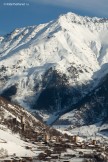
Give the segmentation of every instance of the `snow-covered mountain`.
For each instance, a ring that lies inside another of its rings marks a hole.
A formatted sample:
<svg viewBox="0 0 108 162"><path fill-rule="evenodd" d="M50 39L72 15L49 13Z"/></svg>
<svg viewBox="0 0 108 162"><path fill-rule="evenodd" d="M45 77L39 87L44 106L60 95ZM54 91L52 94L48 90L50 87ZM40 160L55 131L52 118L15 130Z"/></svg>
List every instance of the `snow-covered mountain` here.
<svg viewBox="0 0 108 162"><path fill-rule="evenodd" d="M14 31L0 39L0 85L1 95L25 107L37 110L41 110L45 113L48 112L54 116L48 119L49 123L52 122L62 114L73 109L74 108L78 108L76 104L81 102L88 94L92 92L94 88L100 84L101 80L108 72L108 29L108 19L98 18L83 17L72 13L68 13L62 16L55 20L45 24L41 24L37 26L33 26L16 29ZM50 119L54 120L52 121Z"/></svg>

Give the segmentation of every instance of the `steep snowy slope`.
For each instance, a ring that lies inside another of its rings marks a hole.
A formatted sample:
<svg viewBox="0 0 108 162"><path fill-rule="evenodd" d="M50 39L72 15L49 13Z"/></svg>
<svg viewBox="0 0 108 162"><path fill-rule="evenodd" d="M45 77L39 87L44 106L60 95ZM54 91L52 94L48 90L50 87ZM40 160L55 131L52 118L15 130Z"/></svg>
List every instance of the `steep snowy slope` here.
<svg viewBox="0 0 108 162"><path fill-rule="evenodd" d="M0 85L1 95L5 97L10 100L12 99L14 101L25 107L32 108L38 110L42 110L45 112L53 113L57 113L65 110L69 108L74 104L75 104L85 96L97 85L100 80L100 78L105 76L108 72L107 68L108 56L108 20L106 19L92 18L79 16L72 13L68 13L68 14L60 16L58 19L45 24L41 24L38 26L33 26L17 29L16 29L11 33L5 36L4 37L0 44Z"/></svg>

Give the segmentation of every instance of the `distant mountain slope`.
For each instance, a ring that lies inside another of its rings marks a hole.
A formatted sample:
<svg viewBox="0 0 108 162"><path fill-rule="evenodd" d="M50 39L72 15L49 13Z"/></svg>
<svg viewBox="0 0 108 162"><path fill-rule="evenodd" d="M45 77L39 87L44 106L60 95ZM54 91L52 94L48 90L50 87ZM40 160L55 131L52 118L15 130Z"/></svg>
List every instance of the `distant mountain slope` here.
<svg viewBox="0 0 108 162"><path fill-rule="evenodd" d="M79 105L79 103L75 105L75 109L73 111L71 106L70 109L63 115L61 114L59 119L54 122L54 124L61 125L71 125L71 124L75 126L81 126L87 124L87 125L96 123L100 122L102 125L106 123L107 125L108 123L108 75L106 75L100 82L98 86L89 94L82 100L81 101Z"/></svg>
<svg viewBox="0 0 108 162"><path fill-rule="evenodd" d="M37 26L33 26L16 29L12 32L4 37L0 42L0 91L2 96L19 104L27 108L42 111L45 113L55 114L60 114L75 105L85 97L99 84L101 79L108 73L108 40L108 19L84 17L72 13L68 13L64 15L61 15L58 19L45 24L41 24Z"/></svg>

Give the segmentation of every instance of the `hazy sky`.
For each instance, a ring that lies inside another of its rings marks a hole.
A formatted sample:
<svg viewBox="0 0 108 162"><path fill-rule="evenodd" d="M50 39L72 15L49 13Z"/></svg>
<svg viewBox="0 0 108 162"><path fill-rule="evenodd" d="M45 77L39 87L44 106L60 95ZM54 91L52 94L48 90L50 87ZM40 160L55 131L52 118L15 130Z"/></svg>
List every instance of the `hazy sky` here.
<svg viewBox="0 0 108 162"><path fill-rule="evenodd" d="M21 27L43 23L47 22L51 20L55 19L61 14L69 12L74 12L74 13L86 16L90 16L107 17L108 19L108 0L0 0L0 34L5 34L11 31L16 28ZM15 3L19 3L23 5L21 6L16 6ZM12 6L8 6L10 5L7 3L11 3ZM25 6L24 4L25 2Z"/></svg>

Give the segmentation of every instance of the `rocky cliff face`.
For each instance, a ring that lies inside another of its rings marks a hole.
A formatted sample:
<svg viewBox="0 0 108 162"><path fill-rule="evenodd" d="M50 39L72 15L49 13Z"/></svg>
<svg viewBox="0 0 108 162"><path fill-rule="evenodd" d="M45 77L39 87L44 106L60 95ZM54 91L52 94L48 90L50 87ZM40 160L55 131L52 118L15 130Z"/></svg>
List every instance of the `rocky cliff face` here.
<svg viewBox="0 0 108 162"><path fill-rule="evenodd" d="M68 125L81 126L87 124L87 125L96 123L101 122L99 123L103 124L108 122L108 75L106 75L101 81L99 85L85 97L82 99L80 103L79 102L71 107L65 114L61 114L61 116L59 119L58 118L54 124L61 125Z"/></svg>

